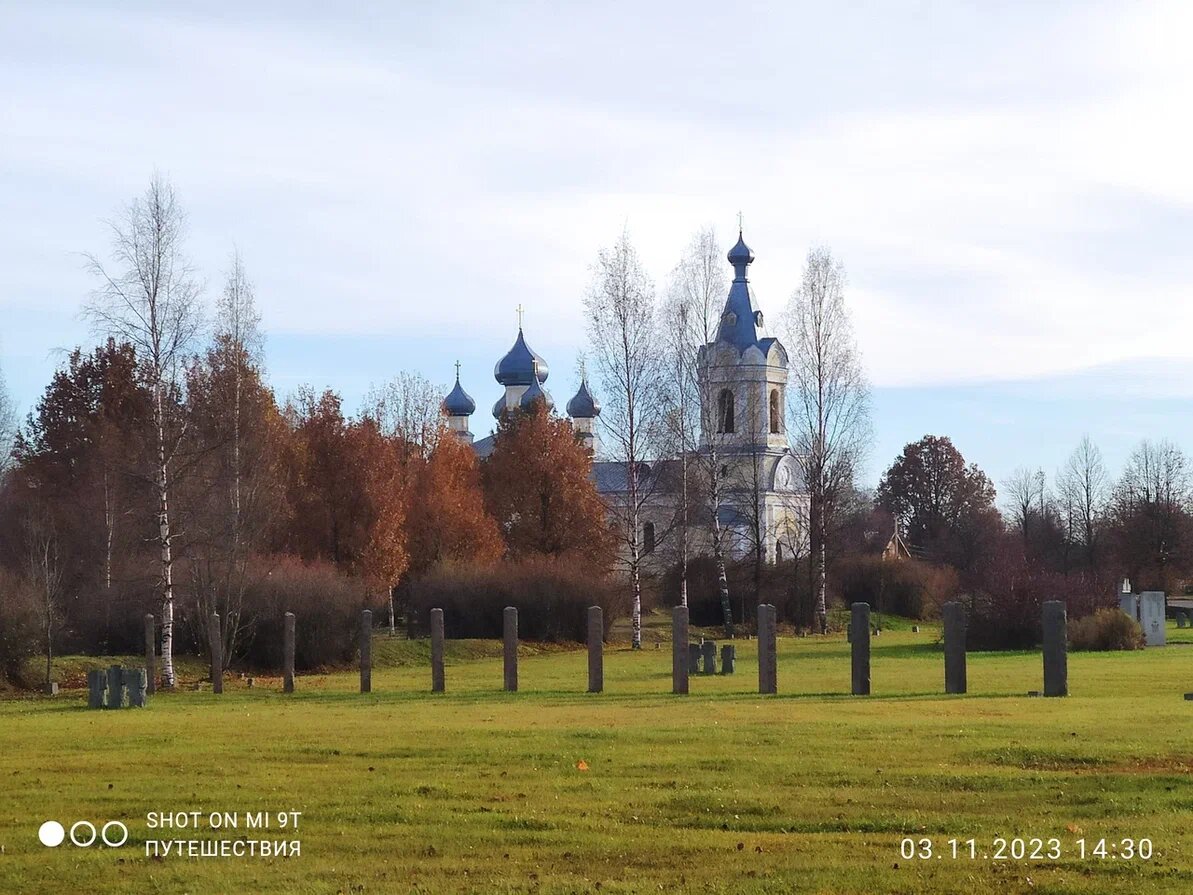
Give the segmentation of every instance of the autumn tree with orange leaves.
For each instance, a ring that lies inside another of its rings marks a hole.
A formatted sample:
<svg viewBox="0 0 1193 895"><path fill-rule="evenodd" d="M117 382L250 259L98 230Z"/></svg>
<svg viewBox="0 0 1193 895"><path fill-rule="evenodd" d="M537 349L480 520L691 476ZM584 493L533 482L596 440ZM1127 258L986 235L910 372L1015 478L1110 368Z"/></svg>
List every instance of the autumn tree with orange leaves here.
<svg viewBox="0 0 1193 895"><path fill-rule="evenodd" d="M406 488L402 453L397 439L384 434L370 416L349 422L343 416L340 397L329 390L318 397L304 391L287 411L294 434L290 449L288 482L291 516L286 547L308 560L327 558L346 572L364 576L379 590L387 590L395 585L409 564L406 527Z"/></svg>
<svg viewBox="0 0 1193 895"><path fill-rule="evenodd" d="M416 475L408 513L410 565L410 574L419 574L444 561L465 561L482 564L498 561L506 551L499 526L486 509L479 465L474 450L446 431L438 440Z"/></svg>
<svg viewBox="0 0 1193 895"><path fill-rule="evenodd" d="M406 571L410 560L406 522L408 494L405 485L405 471L400 446L396 439L382 433L376 421L366 417L352 423L346 430L349 457L357 471L361 519L359 527L352 532L355 540L351 547L353 569L387 597Z"/></svg>
<svg viewBox="0 0 1193 895"><path fill-rule="evenodd" d="M606 518L606 509L591 478L591 453L579 442L568 421L553 416L540 401L529 410L504 414L498 425L493 451L484 463L482 471L487 508L503 531L510 559L519 559L540 555L554 557L573 556L582 559L588 567L606 573L613 559L614 537Z"/></svg>

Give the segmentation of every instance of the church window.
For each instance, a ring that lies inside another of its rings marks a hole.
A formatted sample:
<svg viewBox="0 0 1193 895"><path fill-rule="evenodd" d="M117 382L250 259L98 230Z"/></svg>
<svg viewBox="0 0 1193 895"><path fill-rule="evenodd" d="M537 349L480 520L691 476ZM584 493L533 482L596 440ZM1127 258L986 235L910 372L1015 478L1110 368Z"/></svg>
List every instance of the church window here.
<svg viewBox="0 0 1193 895"><path fill-rule="evenodd" d="M776 562L780 562L783 560L782 549L782 541L776 541L775 548L775 558Z"/></svg>
<svg viewBox="0 0 1193 895"><path fill-rule="evenodd" d="M724 388L720 393L718 399L718 424L717 429L718 433L734 433L735 429L734 408L734 397L732 391Z"/></svg>
<svg viewBox="0 0 1193 895"><path fill-rule="evenodd" d="M656 545L655 526L653 522L645 522L643 528L643 554L650 554L655 551Z"/></svg>
<svg viewBox="0 0 1193 895"><path fill-rule="evenodd" d="M769 400L770 433L778 434L782 431L781 424L781 406L779 390L777 388L771 390Z"/></svg>

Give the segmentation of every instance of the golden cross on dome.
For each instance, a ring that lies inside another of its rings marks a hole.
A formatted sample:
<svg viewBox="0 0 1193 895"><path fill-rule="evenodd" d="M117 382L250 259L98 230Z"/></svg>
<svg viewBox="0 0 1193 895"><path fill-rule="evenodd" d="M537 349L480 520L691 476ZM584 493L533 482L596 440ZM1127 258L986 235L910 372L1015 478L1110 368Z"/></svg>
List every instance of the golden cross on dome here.
<svg viewBox="0 0 1193 895"><path fill-rule="evenodd" d="M739 211L737 217L738 215L739 231L739 237L742 233L743 229L743 215L741 211Z"/></svg>
<svg viewBox="0 0 1193 895"><path fill-rule="evenodd" d="M455 363L457 382L459 379L460 369L462 364L457 360Z"/></svg>
<svg viewBox="0 0 1193 895"><path fill-rule="evenodd" d="M520 303L516 309L518 317L518 322L520 331L522 329L524 309Z"/></svg>

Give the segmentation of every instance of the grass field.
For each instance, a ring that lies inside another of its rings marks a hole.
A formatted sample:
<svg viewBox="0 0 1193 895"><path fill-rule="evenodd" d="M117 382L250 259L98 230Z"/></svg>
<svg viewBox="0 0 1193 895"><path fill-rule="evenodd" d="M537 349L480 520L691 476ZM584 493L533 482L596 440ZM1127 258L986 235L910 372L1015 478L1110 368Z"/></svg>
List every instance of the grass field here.
<svg viewBox="0 0 1193 895"><path fill-rule="evenodd" d="M1096 893L1193 892L1193 706L1193 644L1121 654L1070 654L1070 698L1027 698L1042 683L1039 653L970 655L968 696L942 696L942 657L933 629L915 633L894 622L873 644L873 697L849 698L849 649L842 636L779 641L780 696L759 697L754 643L740 640L737 675L693 678L691 696L670 695L670 648L608 648L605 694L586 695L584 652L526 649L520 663L521 693L503 694L497 643L451 643L447 694L430 695L426 643L377 639L373 694L361 696L353 673L299 678L299 693L286 697L277 679L233 680L223 696L183 689L155 697L147 710L87 711L84 692L0 701L0 893L229 893L550 892ZM146 839L235 837L301 838L301 855L282 858L146 857ZM298 831L149 830L148 811L303 812ZM132 834L124 848L42 847L36 830L48 820L124 820ZM997 837L1059 838L1060 860L988 861ZM1147 837L1155 847L1149 861L1077 856L1077 842ZM906 859L899 843L908 836L934 840L934 857ZM975 840L975 858L951 856L948 839ZM84 664L70 659L58 667L69 682Z"/></svg>

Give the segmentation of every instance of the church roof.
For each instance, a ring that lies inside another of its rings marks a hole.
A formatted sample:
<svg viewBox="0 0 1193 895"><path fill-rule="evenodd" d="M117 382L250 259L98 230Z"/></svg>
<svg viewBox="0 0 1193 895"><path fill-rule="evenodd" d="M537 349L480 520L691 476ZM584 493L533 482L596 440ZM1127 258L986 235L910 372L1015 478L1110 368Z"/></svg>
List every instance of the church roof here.
<svg viewBox="0 0 1193 895"><path fill-rule="evenodd" d="M442 402L443 411L450 416L469 416L476 411L476 403L462 388L457 370L455 386Z"/></svg>
<svg viewBox="0 0 1193 895"><path fill-rule="evenodd" d="M718 341L727 342L741 351L759 342L763 327L763 316L749 285L747 271L755 256L739 233L739 240L728 253L728 259L734 267L735 274L729 292L718 332Z"/></svg>
<svg viewBox="0 0 1193 895"><path fill-rule="evenodd" d="M567 415L573 419L590 419L599 416L601 408L599 403L589 389L586 376L582 381L578 391L568 402L566 406Z"/></svg>
<svg viewBox="0 0 1193 895"><path fill-rule="evenodd" d="M491 434L472 443L472 448L478 459L484 459L491 455L493 451L495 443L495 435Z"/></svg>
<svg viewBox="0 0 1193 895"><path fill-rule="evenodd" d="M518 336L512 348L495 366L494 377L503 386L512 386L530 385L536 374L536 362L537 364L537 378L540 383L545 382L548 377L549 369L545 360L527 345L520 326Z"/></svg>
<svg viewBox="0 0 1193 895"><path fill-rule="evenodd" d="M519 407L524 410L530 409L535 400L540 400L544 402L548 410L554 409L554 403L549 393L544 390L540 384L540 379L532 375L531 382L519 400Z"/></svg>

